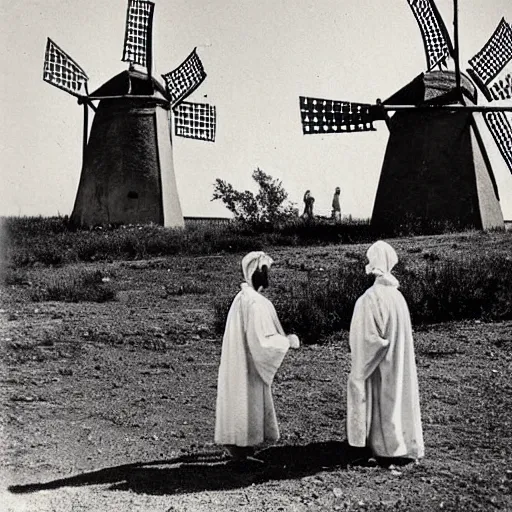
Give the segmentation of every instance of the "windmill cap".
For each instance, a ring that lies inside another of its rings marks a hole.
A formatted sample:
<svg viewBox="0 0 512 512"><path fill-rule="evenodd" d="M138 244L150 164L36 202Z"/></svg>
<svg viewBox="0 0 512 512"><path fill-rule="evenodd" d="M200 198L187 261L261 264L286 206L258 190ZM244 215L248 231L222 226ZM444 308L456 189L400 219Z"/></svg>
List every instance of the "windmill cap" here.
<svg viewBox="0 0 512 512"><path fill-rule="evenodd" d="M120 96L139 95L158 97L162 99L166 99L166 92L164 87L153 77L149 81L147 74L141 72L134 69L128 69L115 76L106 82L91 94L90 97Z"/></svg>
<svg viewBox="0 0 512 512"><path fill-rule="evenodd" d="M446 70L444 71L433 71L421 74L386 100L383 103L390 105L418 105L428 103L441 103L446 104L457 100L456 93L457 82L455 72ZM477 92L475 87L470 80L465 74L461 73L461 87L463 95L476 104L477 100Z"/></svg>

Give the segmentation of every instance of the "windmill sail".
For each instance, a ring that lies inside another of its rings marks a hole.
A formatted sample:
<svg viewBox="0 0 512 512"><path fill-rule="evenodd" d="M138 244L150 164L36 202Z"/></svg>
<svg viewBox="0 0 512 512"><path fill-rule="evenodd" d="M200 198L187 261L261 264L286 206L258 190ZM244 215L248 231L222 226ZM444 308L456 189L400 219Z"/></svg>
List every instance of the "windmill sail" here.
<svg viewBox="0 0 512 512"><path fill-rule="evenodd" d="M510 71L504 72L502 77L500 77L493 81L492 85L490 85L488 89L493 100L501 100L512 99L512 65Z"/></svg>
<svg viewBox="0 0 512 512"><path fill-rule="evenodd" d="M373 122L380 117L375 116L374 108L368 104L364 104L305 97L300 96L300 102L301 120L304 134L347 133L351 132L374 131Z"/></svg>
<svg viewBox="0 0 512 512"><path fill-rule="evenodd" d="M206 76L202 63L197 53L195 48L191 53L179 67L172 71L162 76L165 81L168 93L171 99L171 103L175 105L191 94L204 80Z"/></svg>
<svg viewBox="0 0 512 512"><path fill-rule="evenodd" d="M129 0L127 12L127 16L123 54L122 61L129 62L150 68L151 63L152 33L152 24L154 8L154 3L142 0Z"/></svg>
<svg viewBox="0 0 512 512"><path fill-rule="evenodd" d="M82 96L87 94L87 85L88 77L84 70L66 53L48 37L46 48L43 75L43 80L57 87L66 91L75 96Z"/></svg>
<svg viewBox="0 0 512 512"><path fill-rule="evenodd" d="M512 59L512 28L503 17L498 26L490 38L484 46L469 62L472 68L467 70L489 101L512 98L512 66L510 66Z"/></svg>
<svg viewBox="0 0 512 512"><path fill-rule="evenodd" d="M427 70L430 71L435 67L439 65L446 65L446 61L454 52L452 43L445 25L433 0L407 0L412 10L420 29L425 48L427 63Z"/></svg>
<svg viewBox="0 0 512 512"><path fill-rule="evenodd" d="M487 112L484 116L485 121L511 173L512 173L512 113L500 111L498 112Z"/></svg>
<svg viewBox="0 0 512 512"><path fill-rule="evenodd" d="M175 135L183 137L214 142L216 131L216 107L208 104L198 103L182 102L173 109L175 116Z"/></svg>

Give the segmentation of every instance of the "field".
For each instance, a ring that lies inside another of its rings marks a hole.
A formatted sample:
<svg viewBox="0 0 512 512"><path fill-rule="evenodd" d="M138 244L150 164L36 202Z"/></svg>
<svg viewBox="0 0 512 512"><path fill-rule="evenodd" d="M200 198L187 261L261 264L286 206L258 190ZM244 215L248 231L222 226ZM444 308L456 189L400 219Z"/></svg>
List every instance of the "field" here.
<svg viewBox="0 0 512 512"><path fill-rule="evenodd" d="M266 465L242 471L229 464L213 440L217 372L220 355L222 309L237 292L241 279L239 264L243 252L196 255L176 255L60 262L54 265L38 262L8 268L2 285L0 318L2 475L0 501L8 511L263 511L368 510L373 511L512 510L512 303L509 299L512 233L468 233L389 240L405 263L396 273L413 302L411 269L451 259L497 258L501 265L495 286L496 299L483 294L481 310L461 320L436 323L427 315L414 325L426 455L420 463L387 468L353 458L345 443L345 386L349 368L348 331L326 332L286 356L273 387L281 434L280 442L259 452ZM326 275L337 277L343 268L363 269L363 257L369 243L318 246L263 246L275 258L268 295L278 304L294 290L324 282ZM55 285L75 281L77 276L89 276L101 293L94 301L75 295L68 297ZM480 269L467 264L468 283L478 282ZM289 329L295 320L280 307ZM454 297L452 302L466 303L464 297Z"/></svg>

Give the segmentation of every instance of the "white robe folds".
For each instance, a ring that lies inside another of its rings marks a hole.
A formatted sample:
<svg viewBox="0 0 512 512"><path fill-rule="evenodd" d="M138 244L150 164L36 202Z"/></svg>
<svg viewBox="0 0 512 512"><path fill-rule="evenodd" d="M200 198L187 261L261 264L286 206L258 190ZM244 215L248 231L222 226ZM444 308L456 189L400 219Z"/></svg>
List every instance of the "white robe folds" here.
<svg viewBox="0 0 512 512"><path fill-rule="evenodd" d="M356 303L351 324L349 336L352 364L347 387L347 435L349 444L358 447L369 446L376 456L387 457L421 458L424 454L424 447L420 411L419 395L410 314L405 299L397 287L398 283L390 273L376 278L375 284L361 296Z"/></svg>
<svg viewBox="0 0 512 512"><path fill-rule="evenodd" d="M246 283L242 283L240 291L235 298L229 311L223 340L221 359L219 370L216 411L215 442L223 445L254 446L267 441L276 441L280 436L271 391L272 381L290 346L290 342L285 335L273 305L270 301Z"/></svg>

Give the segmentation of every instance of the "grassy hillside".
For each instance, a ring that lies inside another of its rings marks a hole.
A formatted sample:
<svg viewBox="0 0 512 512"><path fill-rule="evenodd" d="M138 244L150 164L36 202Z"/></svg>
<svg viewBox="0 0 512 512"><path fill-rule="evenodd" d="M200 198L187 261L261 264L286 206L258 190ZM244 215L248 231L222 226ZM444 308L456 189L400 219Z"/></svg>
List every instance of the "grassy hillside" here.
<svg viewBox="0 0 512 512"><path fill-rule="evenodd" d="M274 285L269 293L274 299L284 325L298 333L307 344L320 342L334 332L348 328L355 301L372 282L364 273L365 251L374 240L368 223L355 222L338 226L324 221L312 224L301 223L256 231L226 224L196 225L183 230L173 230L155 226L134 226L109 230L71 231L58 219L29 218L25 219L6 219L5 283L14 285L30 282L28 294L33 301L108 301L116 298L116 282L103 270L116 261L150 261L157 266L171 256L188 261L186 274L178 276L166 294L209 294L208 284L202 283L200 270L193 266L200 256L215 255L230 263L225 272L239 272L238 261L245 252L262 248L275 254ZM399 254L400 261L395 271L409 305L414 323L418 325L463 319L500 320L512 319L512 264L512 231L502 232L471 232L424 237L410 237L390 239ZM218 282L213 297L216 333L221 333L233 293L232 280ZM95 262L107 264L96 267L89 265ZM80 262L88 262L84 267L77 266Z"/></svg>

